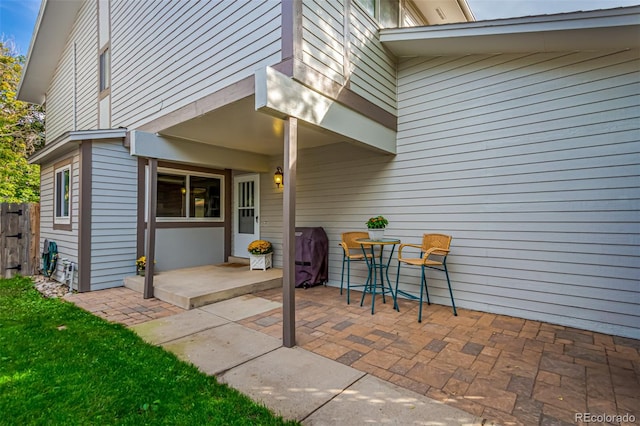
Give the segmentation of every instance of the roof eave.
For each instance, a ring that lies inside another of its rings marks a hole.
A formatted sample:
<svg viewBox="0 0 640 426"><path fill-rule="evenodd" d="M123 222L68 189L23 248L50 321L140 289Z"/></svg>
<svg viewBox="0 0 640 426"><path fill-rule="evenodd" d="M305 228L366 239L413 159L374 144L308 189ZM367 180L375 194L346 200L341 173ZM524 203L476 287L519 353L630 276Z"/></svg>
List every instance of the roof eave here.
<svg viewBox="0 0 640 426"><path fill-rule="evenodd" d="M23 68L20 82L18 87L17 96L19 100L37 104L43 104L45 100L45 95L58 63L66 44L67 39L75 21L76 16L82 5L82 1L59 1L43 0L40 9L35 25L25 64Z"/></svg>
<svg viewBox="0 0 640 426"><path fill-rule="evenodd" d="M89 140L95 140L118 139L124 140L127 135L127 128L117 128L115 129L87 130L66 132L47 144L40 150L34 153L28 160L29 164L44 164L76 148L82 141Z"/></svg>
<svg viewBox="0 0 640 426"><path fill-rule="evenodd" d="M518 18L506 19L434 26L381 30L380 38L384 45L399 57L510 53L593 50L612 49L631 49L640 47L640 6L633 7Z"/></svg>

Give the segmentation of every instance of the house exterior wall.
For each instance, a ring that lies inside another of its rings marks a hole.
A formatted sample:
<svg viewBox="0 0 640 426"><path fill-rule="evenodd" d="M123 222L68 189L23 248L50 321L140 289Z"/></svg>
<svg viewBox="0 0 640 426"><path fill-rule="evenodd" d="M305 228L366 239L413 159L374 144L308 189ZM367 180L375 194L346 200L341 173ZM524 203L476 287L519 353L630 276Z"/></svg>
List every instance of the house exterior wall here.
<svg viewBox="0 0 640 426"><path fill-rule="evenodd" d="M327 89L327 80L342 87L346 87L354 93L392 114L396 114L396 89L395 60L391 54L387 52L379 41L377 35L378 25L355 1L335 0L331 1L315 0L304 0L302 4L301 59L304 64L326 80L298 75L303 83L322 93L333 97L339 94ZM347 17L348 27L345 29L345 13Z"/></svg>
<svg viewBox="0 0 640 426"><path fill-rule="evenodd" d="M175 269L224 263L224 227L191 227L189 228L161 228L156 230L156 245L155 249L156 271L160 272Z"/></svg>
<svg viewBox="0 0 640 426"><path fill-rule="evenodd" d="M408 60L399 65L399 103L398 164L405 197L418 193L422 196L391 221L419 221L426 229L453 234L452 272L457 299L461 306L640 338L640 262L638 246L640 189L638 185L640 156L638 51L475 56Z"/></svg>
<svg viewBox="0 0 640 426"><path fill-rule="evenodd" d="M79 13L53 77L46 96L46 110L47 120L46 143L55 139L65 132L78 129L89 130L97 128L98 102L98 84L97 5L95 1L85 1Z"/></svg>
<svg viewBox="0 0 640 426"><path fill-rule="evenodd" d="M408 60L400 63L398 153L395 157L379 155L342 144L300 151L297 171L296 226L323 226L329 237L330 284L339 286L341 265L340 232L365 229L364 221L380 213L391 221L386 234L417 245L425 231L452 234L452 251L448 261L456 304L465 308L510 315L636 338L640 338L640 295L639 204L640 118L637 52L615 52L476 56ZM262 236L275 242L275 265L281 265L281 196L265 174L262 199ZM432 270L428 275L431 298L437 304L451 304L443 275ZM400 284L405 291L418 292L418 268L403 268ZM366 280L364 267L351 271L356 280ZM395 280L395 261L389 275Z"/></svg>
<svg viewBox="0 0 640 426"><path fill-rule="evenodd" d="M124 277L135 274L137 214L137 159L129 155L128 149L124 148L121 141L94 141L92 145L91 176L85 179L91 179L91 290L122 286Z"/></svg>
<svg viewBox="0 0 640 426"><path fill-rule="evenodd" d="M200 98L253 75L256 69L281 62L281 6L279 2L240 2L226 1L216 2L148 1L111 0L112 85L111 90L112 114L112 127L136 128L156 118L163 116Z"/></svg>
<svg viewBox="0 0 640 426"><path fill-rule="evenodd" d="M66 259L77 264L78 260L78 229L79 207L80 161L79 150L74 151L58 158L53 162L41 165L40 204L41 208L40 227L40 250L42 251L45 239L57 243L59 256L56 271L51 278L62 280L62 259ZM55 165L69 160L71 161L71 185L70 189L71 199L71 230L59 229L54 229L54 175Z"/></svg>
<svg viewBox="0 0 640 426"><path fill-rule="evenodd" d="M396 90L396 61L392 54L385 49L378 38L378 25L355 1L351 8L349 29L351 33L350 76L349 74L350 87L352 91L392 114L397 115Z"/></svg>
<svg viewBox="0 0 640 426"><path fill-rule="evenodd" d="M344 59L345 55L344 1L340 0L328 1L314 1L302 1L302 29L301 58L303 62L326 78L339 85L344 85L345 79Z"/></svg>

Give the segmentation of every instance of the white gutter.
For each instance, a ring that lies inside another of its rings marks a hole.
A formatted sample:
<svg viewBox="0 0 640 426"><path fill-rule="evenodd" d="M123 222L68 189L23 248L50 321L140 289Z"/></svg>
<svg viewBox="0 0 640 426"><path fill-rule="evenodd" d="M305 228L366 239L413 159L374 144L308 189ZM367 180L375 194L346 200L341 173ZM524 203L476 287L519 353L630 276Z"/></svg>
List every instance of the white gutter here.
<svg viewBox="0 0 640 426"><path fill-rule="evenodd" d="M640 6L623 8L528 17L432 26L380 30L380 41L398 57L421 56L509 53L620 49L632 49L640 47Z"/></svg>
<svg viewBox="0 0 640 426"><path fill-rule="evenodd" d="M73 131L67 132L49 143L43 148L32 155L27 161L31 164L41 164L47 162L48 159L59 156L76 148L82 141L89 140L122 139L123 141L127 134L127 128L120 128L116 129L96 130Z"/></svg>

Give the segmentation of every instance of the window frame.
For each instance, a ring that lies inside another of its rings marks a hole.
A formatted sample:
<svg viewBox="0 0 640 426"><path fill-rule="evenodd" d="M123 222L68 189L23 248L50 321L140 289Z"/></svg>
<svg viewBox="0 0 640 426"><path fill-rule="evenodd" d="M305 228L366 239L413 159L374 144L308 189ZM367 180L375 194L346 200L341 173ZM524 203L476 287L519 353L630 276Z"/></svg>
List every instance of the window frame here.
<svg viewBox="0 0 640 426"><path fill-rule="evenodd" d="M220 217L189 217L190 212L190 202L186 202L184 217L164 217L156 215L156 222L173 223L220 223L225 221L225 199L226 195L225 178L224 174L210 173L173 168L167 167L158 167L157 173L162 173L185 177L185 199L190 201L191 182L191 176L219 179L220 183ZM148 195L149 184L149 173L148 166L145 167L145 175L146 185ZM145 199L145 219L148 215L148 196Z"/></svg>
<svg viewBox="0 0 640 426"><path fill-rule="evenodd" d="M71 159L54 165L53 176L53 223L54 229L67 230L71 230L72 222L72 200L73 194L72 190L73 186L73 177L72 162ZM61 173L64 182L64 172L68 172L68 199L66 200L67 206L67 215L58 215L58 212L64 210L64 190L59 193L59 181L58 177Z"/></svg>
<svg viewBox="0 0 640 426"><path fill-rule="evenodd" d="M374 4L374 12L372 16L369 9L358 0L356 0L354 3L364 11L364 13L376 22L380 28L402 28L401 22L402 24L403 3L401 0L397 0L398 8L398 14L397 21L394 26L385 26L380 16L381 14L381 5L380 0L372 0Z"/></svg>
<svg viewBox="0 0 640 426"><path fill-rule="evenodd" d="M108 45L99 51L98 58L98 90L100 99L110 94L111 80L111 66L111 57L110 46Z"/></svg>

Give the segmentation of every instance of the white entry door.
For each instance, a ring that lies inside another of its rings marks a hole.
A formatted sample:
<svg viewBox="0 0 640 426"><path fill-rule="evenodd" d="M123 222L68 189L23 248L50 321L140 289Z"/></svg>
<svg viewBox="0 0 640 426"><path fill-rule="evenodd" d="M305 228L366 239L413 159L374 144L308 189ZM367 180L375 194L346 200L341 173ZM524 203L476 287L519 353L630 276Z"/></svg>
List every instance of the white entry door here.
<svg viewBox="0 0 640 426"><path fill-rule="evenodd" d="M243 257L249 257L247 249L248 245L253 241L259 238L260 234L259 217L259 174L248 174L234 177L234 223L233 227L234 231L234 256Z"/></svg>

